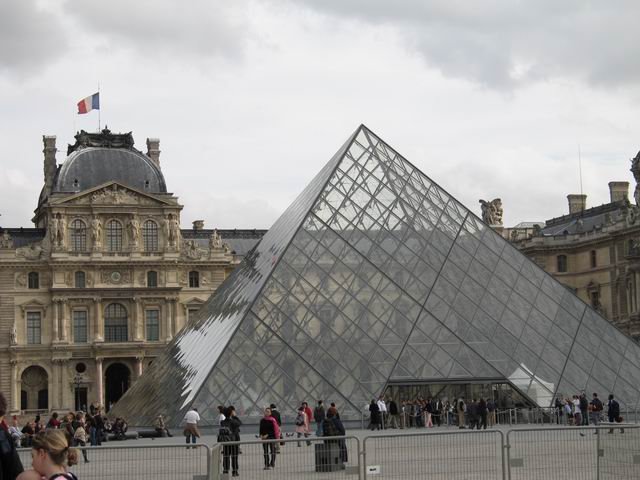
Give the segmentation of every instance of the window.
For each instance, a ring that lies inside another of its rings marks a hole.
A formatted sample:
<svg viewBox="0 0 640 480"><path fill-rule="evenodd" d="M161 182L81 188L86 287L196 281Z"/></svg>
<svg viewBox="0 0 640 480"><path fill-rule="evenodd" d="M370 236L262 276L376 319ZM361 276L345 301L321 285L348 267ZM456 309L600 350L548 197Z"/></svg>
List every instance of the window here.
<svg viewBox="0 0 640 480"><path fill-rule="evenodd" d="M31 289L38 289L39 287L39 276L38 272L30 272L28 275L28 288Z"/></svg>
<svg viewBox="0 0 640 480"><path fill-rule="evenodd" d="M118 221L114 220L110 220L107 224L106 231L106 235L107 249L113 252L117 252L122 250L122 237L123 239L122 225Z"/></svg>
<svg viewBox="0 0 640 480"><path fill-rule="evenodd" d="M27 344L41 344L41 312L27 312Z"/></svg>
<svg viewBox="0 0 640 480"><path fill-rule="evenodd" d="M150 287L157 287L158 285L158 275L156 271L148 271L147 274L147 286Z"/></svg>
<svg viewBox="0 0 640 480"><path fill-rule="evenodd" d="M146 310L146 341L159 341L159 327L160 329L159 320L159 310Z"/></svg>
<svg viewBox="0 0 640 480"><path fill-rule="evenodd" d="M188 320L194 319L196 315L199 310L199 308L189 308L188 311Z"/></svg>
<svg viewBox="0 0 640 480"><path fill-rule="evenodd" d="M199 272L195 271L191 271L190 273L189 271L189 287L192 288L199 288L199 283L200 285L199 278Z"/></svg>
<svg viewBox="0 0 640 480"><path fill-rule="evenodd" d="M148 220L143 223L143 232L144 252L153 252L158 251L158 226L154 221Z"/></svg>
<svg viewBox="0 0 640 480"><path fill-rule="evenodd" d="M557 258L557 272L567 272L567 256L565 255L558 255Z"/></svg>
<svg viewBox="0 0 640 480"><path fill-rule="evenodd" d="M70 234L71 246L72 251L77 252L82 252L86 251L86 225L82 220L76 219L71 224L71 230Z"/></svg>
<svg viewBox="0 0 640 480"><path fill-rule="evenodd" d="M105 336L105 342L124 342L128 341L128 321L126 309L120 304L112 303L107 306L105 310L104 320Z"/></svg>
<svg viewBox="0 0 640 480"><path fill-rule="evenodd" d="M76 273L75 271L75 287L78 288L85 288L86 284L86 277L85 272L81 271L77 271Z"/></svg>
<svg viewBox="0 0 640 480"><path fill-rule="evenodd" d="M597 254L596 250L592 250L590 253L590 258L591 268L596 268L597 264Z"/></svg>
<svg viewBox="0 0 640 480"><path fill-rule="evenodd" d="M73 311L73 321L74 343L86 343L88 335L87 333L88 327L88 318L87 311L83 310Z"/></svg>

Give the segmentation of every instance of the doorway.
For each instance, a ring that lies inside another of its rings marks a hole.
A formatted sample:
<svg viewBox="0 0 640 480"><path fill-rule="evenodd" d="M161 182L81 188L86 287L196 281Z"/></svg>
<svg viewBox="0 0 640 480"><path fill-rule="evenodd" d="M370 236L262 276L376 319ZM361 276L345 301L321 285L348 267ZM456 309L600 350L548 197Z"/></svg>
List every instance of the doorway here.
<svg viewBox="0 0 640 480"><path fill-rule="evenodd" d="M128 389L130 384L130 371L128 367L122 363L114 363L107 368L105 374L105 407L109 410L111 405L116 403Z"/></svg>

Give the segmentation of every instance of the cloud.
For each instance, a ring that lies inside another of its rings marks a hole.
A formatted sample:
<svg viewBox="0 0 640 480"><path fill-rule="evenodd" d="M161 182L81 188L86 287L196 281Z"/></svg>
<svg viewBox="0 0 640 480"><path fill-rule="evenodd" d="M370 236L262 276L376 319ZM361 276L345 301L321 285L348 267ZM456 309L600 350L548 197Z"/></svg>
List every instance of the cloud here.
<svg viewBox="0 0 640 480"><path fill-rule="evenodd" d="M640 3L631 1L611 2L557 1L515 2L508 0L493 0L481 2L471 2L460 0L401 0L394 2L382 0L304 0L307 6L315 10L335 17L379 25L393 26L403 33L407 46L420 53L429 65L439 69L445 75L469 80L494 88L510 88L542 80L571 77L594 85L619 86L634 85L640 78L640 63L634 60L640 53L640 31L637 27L637 20L640 16Z"/></svg>
<svg viewBox="0 0 640 480"><path fill-rule="evenodd" d="M0 3L0 73L8 73L22 77L42 70L60 57L64 53L67 42L66 35L59 18L54 12L48 10L34 0L5 0Z"/></svg>
<svg viewBox="0 0 640 480"><path fill-rule="evenodd" d="M85 0L68 0L65 5L65 12L77 22L78 26L96 38L104 51L125 49L148 56L161 57L175 61L179 60L210 57L218 55L234 58L242 54L247 33L247 3L243 0L228 2L217 0L192 0L188 2L177 2L173 0L114 0L107 2L89 2Z"/></svg>

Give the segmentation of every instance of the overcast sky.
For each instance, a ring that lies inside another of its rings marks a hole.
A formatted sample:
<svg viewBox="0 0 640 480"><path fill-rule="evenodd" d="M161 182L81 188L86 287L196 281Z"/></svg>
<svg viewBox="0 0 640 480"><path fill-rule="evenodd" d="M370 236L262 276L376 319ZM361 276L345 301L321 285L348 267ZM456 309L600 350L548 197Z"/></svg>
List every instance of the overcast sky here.
<svg viewBox="0 0 640 480"><path fill-rule="evenodd" d="M182 226L203 218L208 228L268 228L359 124L364 123L466 205L479 213L478 199L503 198L505 225L550 218L567 212L566 194L579 192L578 147L582 158L583 187L591 207L608 201L609 180L630 181L630 195L635 185L628 166L640 148L640 28L640 2L571 1L353 0L227 0L109 0L1 0L0 15L0 226L29 226L43 180L41 135L57 135L60 164L76 130L97 130L97 112L77 116L76 102L101 88L102 122L118 133L132 131L138 148L144 151L146 137L161 138L161 163L168 187L184 205Z"/></svg>

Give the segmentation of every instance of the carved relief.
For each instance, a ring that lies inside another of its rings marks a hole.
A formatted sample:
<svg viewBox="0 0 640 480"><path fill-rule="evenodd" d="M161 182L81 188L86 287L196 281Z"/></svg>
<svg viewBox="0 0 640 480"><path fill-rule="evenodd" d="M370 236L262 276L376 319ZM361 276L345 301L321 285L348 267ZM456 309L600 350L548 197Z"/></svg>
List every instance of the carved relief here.
<svg viewBox="0 0 640 480"><path fill-rule="evenodd" d="M24 247L18 248L16 251L16 255L20 257L24 257L25 259L32 260L36 260L40 258L42 254L43 250L41 242L35 242Z"/></svg>
<svg viewBox="0 0 640 480"><path fill-rule="evenodd" d="M118 185L114 184L112 189L104 189L93 193L91 197L91 203L94 204L118 205L127 204L134 204L138 203L138 196L136 193L123 189L118 189Z"/></svg>
<svg viewBox="0 0 640 480"><path fill-rule="evenodd" d="M25 273L18 273L15 278L16 286L21 287L26 287L27 285L27 277Z"/></svg>
<svg viewBox="0 0 640 480"><path fill-rule="evenodd" d="M101 279L102 283L107 284L114 284L116 285L130 283L131 279L130 272L126 271L122 272L117 270L105 270L101 272Z"/></svg>
<svg viewBox="0 0 640 480"><path fill-rule="evenodd" d="M183 243L182 255L189 259L196 260L200 259L208 253L205 249L199 247L195 240L188 240Z"/></svg>

